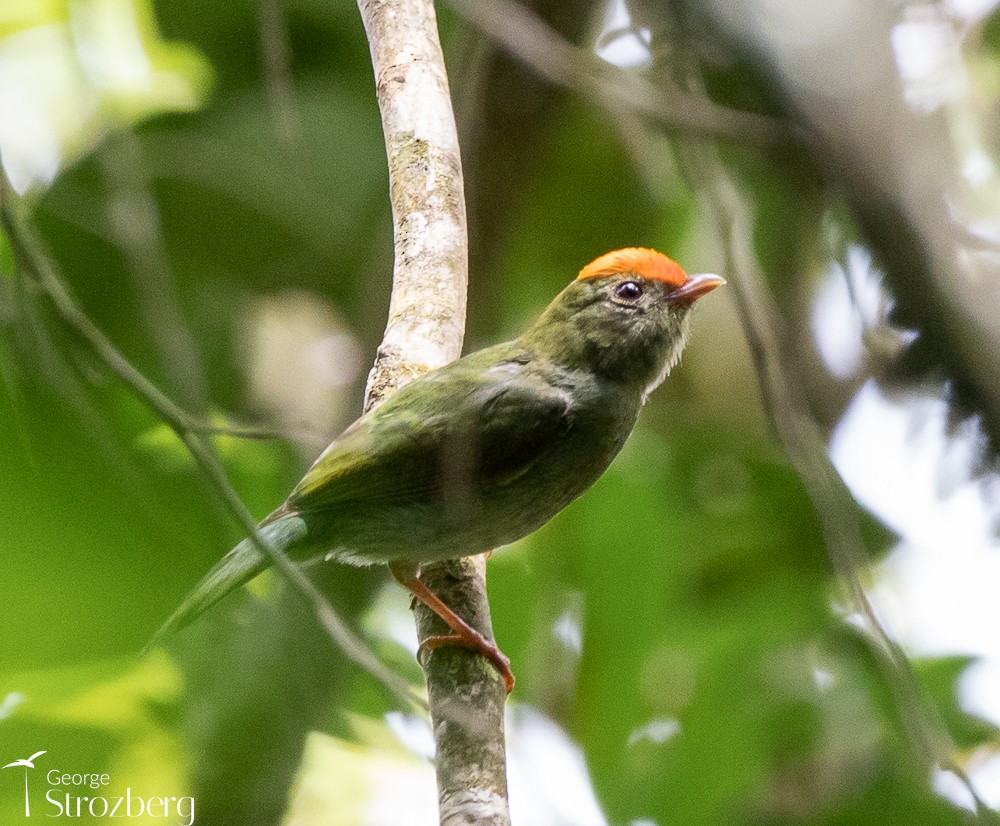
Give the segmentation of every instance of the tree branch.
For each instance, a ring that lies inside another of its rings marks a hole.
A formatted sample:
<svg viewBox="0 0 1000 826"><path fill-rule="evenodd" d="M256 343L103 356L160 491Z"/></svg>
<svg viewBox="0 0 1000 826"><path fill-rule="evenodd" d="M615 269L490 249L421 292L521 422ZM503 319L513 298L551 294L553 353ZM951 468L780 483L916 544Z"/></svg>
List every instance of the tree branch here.
<svg viewBox="0 0 1000 826"><path fill-rule="evenodd" d="M357 0L370 46L387 151L394 224L395 265L388 323L366 390L366 410L378 404L387 394L427 370L444 365L460 355L464 330L467 281L467 234L461 163L457 134L432 0ZM503 684L490 667L479 658L457 648L442 647L426 653L422 662L427 681L434 734L441 824L510 824L506 796ZM485 585L485 555L425 567L422 580L485 636L493 638ZM438 617L419 603L414 607L419 639L447 632Z"/></svg>
<svg viewBox="0 0 1000 826"><path fill-rule="evenodd" d="M467 233L459 146L433 6L429 0L358 0L369 41L387 151L394 226L395 265L388 323L366 391L366 410L376 405L389 392L429 369L441 366L460 356L464 334L467 282Z"/></svg>
<svg viewBox="0 0 1000 826"><path fill-rule="evenodd" d="M641 75L605 62L592 52L567 41L536 13L515 0L447 0L456 12L513 56L527 65L548 82L575 92L612 115L616 121L626 115L638 118L672 132L731 138L761 146L784 145L803 137L797 125L747 111L737 111L718 105L705 96L694 95L677 88L667 93Z"/></svg>

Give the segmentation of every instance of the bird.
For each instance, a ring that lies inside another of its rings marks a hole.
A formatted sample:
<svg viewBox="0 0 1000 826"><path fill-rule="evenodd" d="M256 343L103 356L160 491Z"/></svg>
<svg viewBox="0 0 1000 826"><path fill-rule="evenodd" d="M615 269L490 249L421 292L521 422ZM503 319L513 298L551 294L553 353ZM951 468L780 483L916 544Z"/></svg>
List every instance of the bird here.
<svg viewBox="0 0 1000 826"><path fill-rule="evenodd" d="M355 565L387 564L395 579L442 618L453 633L427 639L425 649L453 643L483 655L499 672L509 694L515 681L508 661L496 645L470 626L419 579L421 565L491 551L531 534L584 492L602 475L631 433L646 399L678 362L689 336L690 311L697 300L726 282L720 275L688 275L676 261L652 249L631 247L608 252L586 265L518 338L470 354L412 380L353 423L324 450L284 502L259 524L260 536L296 561L330 560ZM220 599L267 568L269 560L249 537L234 547L213 567L154 636L151 646L192 621Z"/></svg>

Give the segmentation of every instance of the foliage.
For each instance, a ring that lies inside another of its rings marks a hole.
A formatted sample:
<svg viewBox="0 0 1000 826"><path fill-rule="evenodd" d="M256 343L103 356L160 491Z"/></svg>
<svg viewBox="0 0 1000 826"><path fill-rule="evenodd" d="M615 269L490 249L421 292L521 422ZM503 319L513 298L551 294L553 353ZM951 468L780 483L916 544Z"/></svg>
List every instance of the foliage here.
<svg viewBox="0 0 1000 826"><path fill-rule="evenodd" d="M910 737L906 706L869 638L845 621L815 507L771 431L735 304L721 300L700 308L684 363L650 402L628 447L594 489L538 533L492 557L489 574L494 626L519 678L512 704L538 710L570 736L559 748L579 750L606 822L678 824L943 824L965 822L967 812L932 790L928 761ZM294 0L269 27L269 0L211 4L178 0L151 8L140 0L105 3L20 3L0 14L0 51L43 24L58 24L62 55L101 113L59 126L58 175L27 181L33 222L90 318L165 392L207 423L261 423L283 439L217 438L217 454L255 516L277 505L324 443L359 411L365 367L381 335L392 269L385 158L363 31L353 5ZM38 767L112 773L115 788L195 796L203 823L296 823L358 823L365 803L409 790L424 803L430 772L389 731L407 730L394 702L331 647L296 600L267 576L196 625L171 650L140 659L143 644L193 583L240 536L176 441L58 321L47 298L16 267L6 239L0 238L0 436L5 598L0 606L0 738L7 761L46 748ZM466 155L473 236L469 348L511 336L594 255L621 245L664 248L692 270L723 266L695 181L685 180L681 136L650 133L653 176L631 136L573 93L539 88L533 76L444 8L440 10ZM905 321L933 342L902 368L870 349L871 372L841 380L826 372L809 335L810 301L829 263L860 242L885 258L891 286L905 298L907 251L880 247L889 196L858 185L845 193L823 148L788 151L730 140L722 155L753 216L752 246L783 312L783 344L807 379L802 389L820 426L830 428L863 379L950 377L961 392L956 415L994 420L980 365L998 359L989 343L971 351L937 305L932 265L917 284L930 307L902 300ZM709 15L692 43L729 44L693 57L717 103L791 120L809 109L755 46ZM381 657L417 683L420 675L396 629L408 623L405 597L378 570L315 570L337 609L368 633ZM65 23L76 6L132 31L157 80L139 96L117 75L102 84L82 68L99 41ZM956 744L950 756L962 766L975 749L996 749L997 730L962 710L956 690L969 660L949 657L918 662L918 676ZM580 823L584 816L558 802L572 778L555 772L524 779L528 760L512 767L515 823ZM575 36L600 8L541 3L537 9ZM965 44L982 72L996 78L996 20ZM0 773L0 820L21 818L20 776ZM878 560L895 538L866 515L864 556ZM669 42L679 24L657 19L653 35ZM364 822L417 822L396 811ZM41 771L31 777L41 809Z"/></svg>

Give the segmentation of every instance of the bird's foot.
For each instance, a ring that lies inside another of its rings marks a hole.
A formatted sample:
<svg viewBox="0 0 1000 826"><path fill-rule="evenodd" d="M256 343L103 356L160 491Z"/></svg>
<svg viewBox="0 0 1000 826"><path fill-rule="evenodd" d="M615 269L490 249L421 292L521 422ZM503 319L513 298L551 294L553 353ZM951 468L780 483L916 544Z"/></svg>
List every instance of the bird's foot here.
<svg viewBox="0 0 1000 826"><path fill-rule="evenodd" d="M463 633L430 636L421 643L417 653L419 659L424 650L431 651L444 646L452 645L464 648L485 658L498 672L503 679L507 695L512 692L515 682L515 678L510 667L510 660L502 652L495 643L488 640L479 632L468 626Z"/></svg>
<svg viewBox="0 0 1000 826"><path fill-rule="evenodd" d="M395 561L388 564L394 577L420 601L438 615L454 633L446 635L433 635L424 640L418 651L418 658L423 650L433 650L444 645L456 645L479 654L492 664L502 677L508 694L513 690L515 679L510 667L510 662L494 642L487 640L483 634L471 626L450 608L419 579L417 567Z"/></svg>

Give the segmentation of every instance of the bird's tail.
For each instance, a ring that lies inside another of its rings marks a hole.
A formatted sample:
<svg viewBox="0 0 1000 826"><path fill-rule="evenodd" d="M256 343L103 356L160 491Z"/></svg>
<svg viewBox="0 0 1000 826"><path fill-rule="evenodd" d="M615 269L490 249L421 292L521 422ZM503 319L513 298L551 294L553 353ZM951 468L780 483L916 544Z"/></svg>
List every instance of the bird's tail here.
<svg viewBox="0 0 1000 826"><path fill-rule="evenodd" d="M146 646L144 653L163 641L168 636L189 624L227 593L249 581L268 567L271 562L248 537L227 553L209 572L161 627ZM294 544L305 538L308 530L304 521L300 516L286 516L259 527L259 533L262 539L282 551L286 551Z"/></svg>

